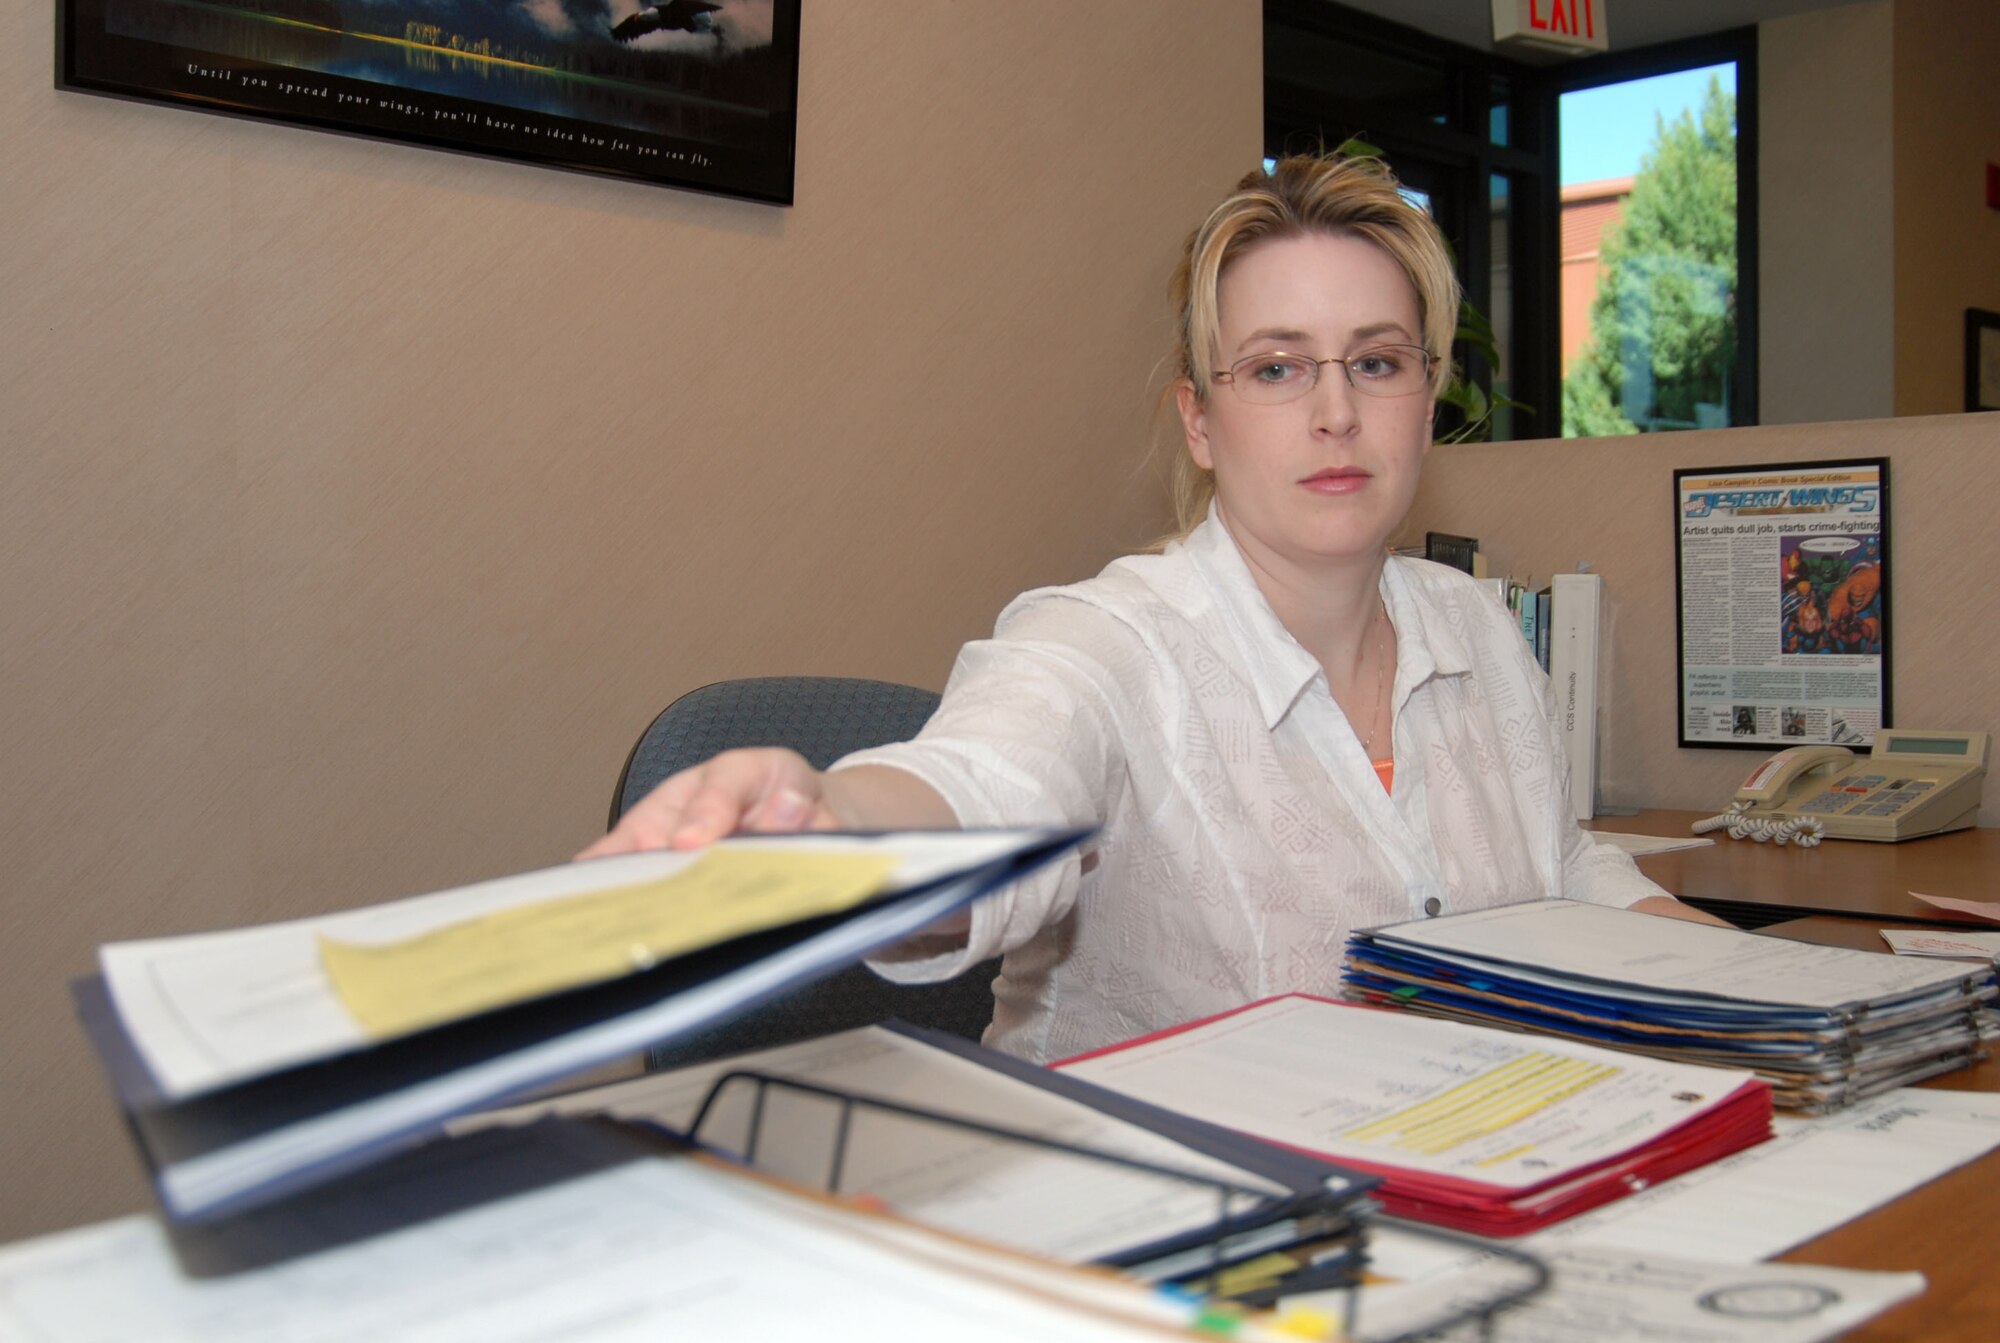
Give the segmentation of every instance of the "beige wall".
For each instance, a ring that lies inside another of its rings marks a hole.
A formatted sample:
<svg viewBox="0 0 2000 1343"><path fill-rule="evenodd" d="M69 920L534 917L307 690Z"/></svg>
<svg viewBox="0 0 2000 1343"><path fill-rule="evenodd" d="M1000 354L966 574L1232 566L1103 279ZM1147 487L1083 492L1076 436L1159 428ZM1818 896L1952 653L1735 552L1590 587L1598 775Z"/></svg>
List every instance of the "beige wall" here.
<svg viewBox="0 0 2000 1343"><path fill-rule="evenodd" d="M2000 309L2000 213L1984 204L1984 166L2000 157L2000 7L1987 0L1867 0L1759 25L1760 420L1767 424L1961 412L1964 308Z"/></svg>
<svg viewBox="0 0 2000 1343"><path fill-rule="evenodd" d="M1759 420L1766 424L1886 417L1895 413L1893 191L1856 189L1856 184L1894 181L1893 140L1892 3L1874 0L1762 23L1758 30Z"/></svg>
<svg viewBox="0 0 2000 1343"><path fill-rule="evenodd" d="M1625 438L1449 447L1434 450L1406 531L1419 540L1426 529L1478 537L1495 571L1546 583L1550 575L1587 563L1604 576L1610 619L1602 676L1600 806L1722 809L1757 757L1741 750L1678 747L1672 471L1676 469L1868 456L1889 458L1893 721L1900 727L2000 731L2000 668L1988 654L2000 621L2000 589L1983 575L1979 540L1991 531L1992 500L2000 495L2000 415L1959 415L1803 426L1773 426ZM1986 788L1981 825L2000 825L2000 784Z"/></svg>
<svg viewBox="0 0 2000 1343"><path fill-rule="evenodd" d="M2000 162L2000 7L1991 0L1903 0L1895 6L1895 340L1896 414L1905 415L1963 411L1964 309L2000 310L2000 212L1985 205L1984 176L1987 163Z"/></svg>
<svg viewBox="0 0 2000 1343"><path fill-rule="evenodd" d="M614 774L638 729L675 693L723 676L804 671L941 683L953 651L1024 586L1085 575L1164 524L1156 479L1142 466L1172 252L1204 202L1257 160L1261 136L1260 8L1253 0L975 5L875 0L806 5L796 207L788 210L51 90L51 5L15 5L0 24L0 295L0 859L7 924L0 946L0 1240L140 1206L144 1197L124 1135L70 1018L64 987L101 942L302 914L562 859L600 829Z"/></svg>

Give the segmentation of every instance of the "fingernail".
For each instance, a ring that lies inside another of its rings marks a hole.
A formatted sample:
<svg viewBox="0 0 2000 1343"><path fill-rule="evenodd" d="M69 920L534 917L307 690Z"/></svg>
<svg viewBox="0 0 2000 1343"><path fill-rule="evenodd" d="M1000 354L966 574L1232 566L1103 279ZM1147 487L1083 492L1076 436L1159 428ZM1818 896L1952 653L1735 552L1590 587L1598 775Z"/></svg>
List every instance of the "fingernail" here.
<svg viewBox="0 0 2000 1343"><path fill-rule="evenodd" d="M765 818L768 824L780 827L796 827L802 825L810 814L811 801L795 789L782 789L772 796L765 809Z"/></svg>

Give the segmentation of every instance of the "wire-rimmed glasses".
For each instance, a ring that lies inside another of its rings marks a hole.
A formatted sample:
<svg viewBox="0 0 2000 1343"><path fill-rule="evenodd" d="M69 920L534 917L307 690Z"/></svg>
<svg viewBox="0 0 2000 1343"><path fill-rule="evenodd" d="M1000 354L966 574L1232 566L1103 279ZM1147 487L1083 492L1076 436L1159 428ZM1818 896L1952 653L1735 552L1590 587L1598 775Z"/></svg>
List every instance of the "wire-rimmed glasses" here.
<svg viewBox="0 0 2000 1343"><path fill-rule="evenodd" d="M1259 404L1280 404L1301 398L1316 386L1323 365L1340 364L1351 388L1371 397L1400 397L1428 390L1433 356L1419 346L1388 343L1347 356L1316 359L1311 356L1279 351L1253 354L1212 375L1216 381L1229 383L1244 400Z"/></svg>

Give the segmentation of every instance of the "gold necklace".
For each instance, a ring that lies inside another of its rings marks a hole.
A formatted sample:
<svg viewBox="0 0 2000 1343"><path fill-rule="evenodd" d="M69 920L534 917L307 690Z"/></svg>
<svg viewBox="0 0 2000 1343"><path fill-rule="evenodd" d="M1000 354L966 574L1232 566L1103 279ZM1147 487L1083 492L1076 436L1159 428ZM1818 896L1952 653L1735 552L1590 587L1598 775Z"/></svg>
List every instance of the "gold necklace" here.
<svg viewBox="0 0 2000 1343"><path fill-rule="evenodd" d="M1372 747L1375 727L1382 717L1386 706L1386 649L1382 633L1379 626L1376 633L1376 646L1378 657L1376 672L1376 693L1374 709L1367 721L1369 729L1362 739L1364 753L1372 762L1374 758ZM1378 604L1378 612L1381 617L1380 625L1389 624L1385 606Z"/></svg>

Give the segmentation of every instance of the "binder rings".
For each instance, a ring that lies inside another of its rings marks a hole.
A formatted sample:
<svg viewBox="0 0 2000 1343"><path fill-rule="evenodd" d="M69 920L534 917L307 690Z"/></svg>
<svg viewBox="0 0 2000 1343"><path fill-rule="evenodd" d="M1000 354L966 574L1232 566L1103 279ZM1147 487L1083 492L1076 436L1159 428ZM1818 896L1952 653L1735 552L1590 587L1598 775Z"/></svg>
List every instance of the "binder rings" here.
<svg viewBox="0 0 2000 1343"><path fill-rule="evenodd" d="M1019 831L867 837L805 836L728 841L724 844L878 847L906 855L888 891L850 910L728 939L643 970L377 1043L363 1042L207 1088L167 1088L130 1014L102 974L72 985L79 1013L109 1072L169 1216L185 1220L237 1213L336 1177L436 1135L446 1120L700 1030L892 944L1070 849L1086 832ZM563 898L686 866L686 854L641 854L576 864L360 912L398 919L412 906L471 915L551 894ZM187 940L204 954L236 937L277 937L275 948L297 954L297 940L336 918ZM325 984L286 985L271 995L286 1002L310 989L327 998ZM322 1017L338 1010L316 1003Z"/></svg>

